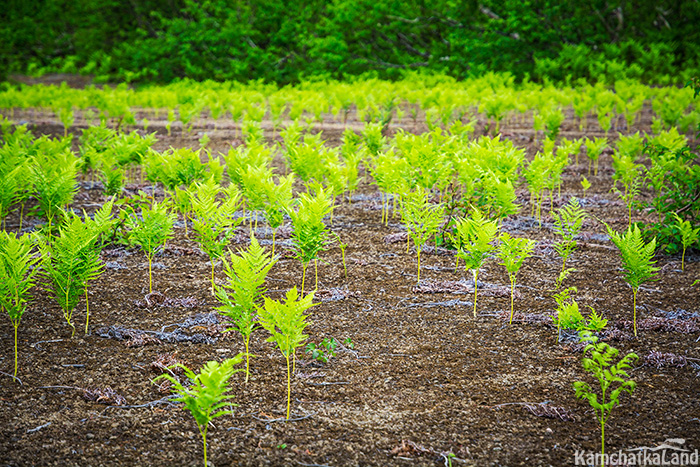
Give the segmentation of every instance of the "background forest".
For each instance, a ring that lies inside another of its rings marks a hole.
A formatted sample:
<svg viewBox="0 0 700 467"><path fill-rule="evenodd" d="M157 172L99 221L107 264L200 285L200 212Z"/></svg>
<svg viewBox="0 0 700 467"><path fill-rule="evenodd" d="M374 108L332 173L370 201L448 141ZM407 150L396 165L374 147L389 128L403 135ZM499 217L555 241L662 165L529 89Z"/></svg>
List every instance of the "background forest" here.
<svg viewBox="0 0 700 467"><path fill-rule="evenodd" d="M490 71L510 72L518 79L569 81L580 79L609 82L629 78L660 84L683 83L700 70L700 3L696 0L661 1L589 0L556 1L552 0L414 1L369 0L260 0L256 1L214 0L11 0L0 12L0 79L3 74L61 72L91 74L102 80L170 82L185 77L197 80L262 80L284 84L311 79L345 79L362 74L390 79L402 77L406 70L425 70L462 78Z"/></svg>

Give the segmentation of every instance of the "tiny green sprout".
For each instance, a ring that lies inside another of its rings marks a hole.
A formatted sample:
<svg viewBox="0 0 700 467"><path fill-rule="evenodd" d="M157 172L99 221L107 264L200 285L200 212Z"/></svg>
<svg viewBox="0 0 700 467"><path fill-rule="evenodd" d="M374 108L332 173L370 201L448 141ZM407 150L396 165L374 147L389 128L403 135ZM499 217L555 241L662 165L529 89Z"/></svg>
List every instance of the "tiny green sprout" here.
<svg viewBox="0 0 700 467"><path fill-rule="evenodd" d="M132 244L140 247L146 255L148 260L149 280L149 293L153 291L152 282L152 260L158 250L164 246L167 240L171 238L173 234L172 230L176 215L170 212L166 203L154 203L151 207L141 206L141 215L137 216L134 212L128 219L128 223L131 229L129 236L129 240Z"/></svg>
<svg viewBox="0 0 700 467"><path fill-rule="evenodd" d="M684 271L684 262L685 254L687 247L691 246L697 243L698 241L700 231L700 227L693 229L692 224L688 221L684 221L677 213L673 213L676 221L676 226L681 234L681 242L683 247L682 258L682 271Z"/></svg>
<svg viewBox="0 0 700 467"><path fill-rule="evenodd" d="M276 261L259 244L255 237L251 237L251 244L248 250L242 250L237 254L231 253L228 260L223 257L224 270L229 282L222 287L216 287L216 296L221 305L215 309L228 320L228 324L232 326L229 330L237 330L244 338L246 361L246 383L250 374L249 351L250 336L258 326L256 319L256 308L263 299L263 295L266 291L265 280L269 271Z"/></svg>
<svg viewBox="0 0 700 467"><path fill-rule="evenodd" d="M508 233L504 233L499 237L500 241L498 255L502 262L500 264L506 267L511 286L511 298L510 303L511 305L510 324L512 324L514 309L513 305L516 276L524 261L531 255L535 245L533 240L522 238L513 238Z"/></svg>
<svg viewBox="0 0 700 467"><path fill-rule="evenodd" d="M39 270L36 266L41 257L32 255L33 241L32 237L28 235L18 236L2 231L0 235L0 311L6 311L14 328L14 371L13 375L16 379L18 367L18 329L22 317L30 300L29 290L34 286L34 278Z"/></svg>
<svg viewBox="0 0 700 467"><path fill-rule="evenodd" d="M183 369L191 385L184 386L177 378L170 374L164 374L155 378L153 382L163 379L168 380L173 386L172 390L177 396L176 400L184 403L185 407L192 415L196 422L203 441L204 466L207 467L207 447L206 438L209 425L213 419L226 415L233 415L232 407L236 405L230 401L235 396L226 394L229 390L229 381L233 374L242 370L233 367L242 362L243 354L238 354L235 358L228 359L221 363L214 361L207 362L197 375L187 367L181 364L177 364L170 368L178 367ZM228 411L223 409L229 407Z"/></svg>
<svg viewBox="0 0 700 467"><path fill-rule="evenodd" d="M620 404L619 397L623 391L631 395L637 385L626 372L639 357L633 353L629 353L616 363L613 363L620 351L600 341L588 331L583 331L581 340L589 343L584 350L583 368L597 379L600 387L600 393L596 393L588 383L579 381L573 383L577 399L586 399L594 410L601 429L601 452L603 460L605 455L605 426L614 407ZM590 358L585 356L590 352Z"/></svg>
<svg viewBox="0 0 700 467"><path fill-rule="evenodd" d="M554 245L555 250L563 260L562 265L562 273L566 268L566 262L576 248L577 244L575 237L580 233L586 214L576 198L572 198L567 205L561 208L556 212L551 213L554 220L554 231L561 236L561 240Z"/></svg>
<svg viewBox="0 0 700 467"><path fill-rule="evenodd" d="M272 334L266 341L275 343L285 358L287 366L287 411L286 418L289 419L291 399L291 373L290 360L293 356L297 348L301 346L308 336L302 333L308 324L304 312L315 304L313 304L314 291L304 296L300 297L295 286L287 292L285 302L273 300L265 296L265 307L259 307L259 315L261 326Z"/></svg>
<svg viewBox="0 0 700 467"><path fill-rule="evenodd" d="M333 338L324 338L320 344L310 343L307 344L305 353L310 354L311 358L323 363L327 363L330 359L336 355L335 350L339 343Z"/></svg>
<svg viewBox="0 0 700 467"><path fill-rule="evenodd" d="M349 337L344 340L343 345L348 348L352 350L354 349L355 345L350 337Z"/></svg>
<svg viewBox="0 0 700 467"><path fill-rule="evenodd" d="M591 186L591 184L589 181L586 177L582 177L582 179L581 183L584 193L584 195Z"/></svg>
<svg viewBox="0 0 700 467"><path fill-rule="evenodd" d="M641 284L649 280L655 280L658 272L659 268L654 266L655 262L653 259L656 247L656 238L652 239L648 244L644 243L640 229L636 224L628 228L624 235L619 234L613 230L606 224L607 231L613 242L620 251L624 269L624 277L633 290L633 321L635 338L637 336L636 315L636 302L637 294Z"/></svg>
<svg viewBox="0 0 700 467"><path fill-rule="evenodd" d="M474 208L472 218L458 220L455 226L456 233L455 237L456 243L460 246L456 256L465 260L465 270L471 270L474 278L474 301L473 316L477 317L477 284L478 274L486 259L488 259L495 247L491 244L496 237L498 226L497 221L486 219L478 209Z"/></svg>
<svg viewBox="0 0 700 467"><path fill-rule="evenodd" d="M200 138L199 140L200 148L205 150L211 141L211 139L208 133L204 133Z"/></svg>
<svg viewBox="0 0 700 467"><path fill-rule="evenodd" d="M552 296L557 304L556 315L552 317L554 322L557 326L558 335L558 339L561 340L561 329L578 330L583 329L585 321L579 310L579 305L572 297L572 293L577 293L577 287L569 287Z"/></svg>
<svg viewBox="0 0 700 467"><path fill-rule="evenodd" d="M417 272L417 281L420 282L420 255L422 246L436 233L442 221L444 213L444 205L431 205L428 200L428 196L421 188L413 192L408 194L405 199L402 214L403 220L406 225L409 237L413 240L416 249L418 265Z"/></svg>
<svg viewBox="0 0 700 467"><path fill-rule="evenodd" d="M608 320L601 315L598 314L595 309L589 306L591 311L588 317L585 327L587 331L594 332L600 332L607 326Z"/></svg>

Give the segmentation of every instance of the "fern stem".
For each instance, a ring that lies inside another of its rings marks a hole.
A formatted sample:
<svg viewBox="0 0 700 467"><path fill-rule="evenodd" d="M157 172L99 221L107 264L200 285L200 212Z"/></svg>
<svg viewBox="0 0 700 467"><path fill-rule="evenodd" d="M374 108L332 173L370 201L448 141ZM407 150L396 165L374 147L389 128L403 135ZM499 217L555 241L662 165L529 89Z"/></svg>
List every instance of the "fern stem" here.
<svg viewBox="0 0 700 467"><path fill-rule="evenodd" d="M474 270L473 277L474 275L474 289L475 287L474 294L474 302L473 315L475 319L477 316L477 282L478 270Z"/></svg>
<svg viewBox="0 0 700 467"><path fill-rule="evenodd" d="M85 289L86 309L86 318L85 331L85 335L89 334L88 333L89 317L89 307L88 292L88 288L87 283L86 281Z"/></svg>
<svg viewBox="0 0 700 467"><path fill-rule="evenodd" d="M23 216L24 202L22 202L21 205L20 211L20 215L19 232L23 231L22 230Z"/></svg>
<svg viewBox="0 0 700 467"><path fill-rule="evenodd" d="M249 379L250 370L249 363L249 356L250 358L249 348L250 334L248 334L248 335L244 337L245 348L246 352L246 375L245 382L248 383Z"/></svg>
<svg viewBox="0 0 700 467"><path fill-rule="evenodd" d="M149 293L152 293L152 258L149 254L148 258L149 276Z"/></svg>
<svg viewBox="0 0 700 467"><path fill-rule="evenodd" d="M417 271L417 282L420 283L420 251L421 249L419 245L416 245L417 257L418 266Z"/></svg>
<svg viewBox="0 0 700 467"><path fill-rule="evenodd" d="M307 265L306 263L302 263L303 271L302 278L302 282L301 295L303 298L304 294L305 277Z"/></svg>
<svg viewBox="0 0 700 467"><path fill-rule="evenodd" d="M601 455L602 453L601 460L601 467L605 467L604 452L605 454L605 437L604 432L605 424L604 419L601 419Z"/></svg>
<svg viewBox="0 0 700 467"><path fill-rule="evenodd" d="M514 298L514 289L515 281L513 277L510 278L511 286L511 301L510 299L511 309L510 320L509 324L512 324L512 322L514 314L514 308L513 304Z"/></svg>
<svg viewBox="0 0 700 467"><path fill-rule="evenodd" d="M638 289L637 288L633 288L633 316L634 334L636 338L637 336L636 315L636 298Z"/></svg>
<svg viewBox="0 0 700 467"><path fill-rule="evenodd" d="M342 248L341 251L342 258L344 270L345 277L346 281L348 277L346 264L345 257L345 248Z"/></svg>
<svg viewBox="0 0 700 467"><path fill-rule="evenodd" d="M202 435L203 443L204 463L204 467L207 467L207 454L206 435L206 428L203 430L199 429Z"/></svg>
<svg viewBox="0 0 700 467"><path fill-rule="evenodd" d="M682 271L684 271L684 258L686 250L686 249L685 245L683 248L682 255Z"/></svg>
<svg viewBox="0 0 700 467"><path fill-rule="evenodd" d="M212 257L211 262L211 292L214 297L215 295L215 290L214 273L215 263L214 265L214 260Z"/></svg>
<svg viewBox="0 0 700 467"><path fill-rule="evenodd" d="M287 420L289 420L290 414L291 392L291 378L290 367L289 354L285 354L286 361L287 365L287 417L286 415Z"/></svg>
<svg viewBox="0 0 700 467"><path fill-rule="evenodd" d="M17 373L18 369L18 330L19 322L15 323L13 320L14 334L14 351L15 355L14 370L14 377L16 378Z"/></svg>
<svg viewBox="0 0 700 467"><path fill-rule="evenodd" d="M273 229L273 239L272 252L272 256L274 259L275 248L276 230L278 229Z"/></svg>

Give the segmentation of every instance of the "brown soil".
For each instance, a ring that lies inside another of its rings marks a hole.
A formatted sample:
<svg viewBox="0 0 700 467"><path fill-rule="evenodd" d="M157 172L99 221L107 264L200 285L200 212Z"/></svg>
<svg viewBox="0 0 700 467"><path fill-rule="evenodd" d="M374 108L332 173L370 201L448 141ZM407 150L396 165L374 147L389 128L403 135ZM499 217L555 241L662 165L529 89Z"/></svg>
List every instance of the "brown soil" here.
<svg viewBox="0 0 700 467"><path fill-rule="evenodd" d="M574 398L573 381L595 382L581 367L581 348L571 339L560 343L548 317L554 312L553 285L561 264L552 247L554 235L547 215L541 228L527 215L513 216L502 225L505 230L537 241L536 256L526 261L518 276L515 323L508 325L509 293L505 270L493 260L481 271L477 318L473 318L471 273L455 269L451 253L427 249L422 256L421 285L416 287L416 251L407 252L398 216L381 226L378 190L366 180L350 205L346 201L336 210L332 228L347 244L348 278L344 277L339 248L333 247L323 255L318 268L318 305L311 310L310 341L352 339L354 350L341 348L327 364L301 359L292 382L292 420L286 422L286 362L261 329L252 335L252 379L245 385L242 372L234 376L235 415L216 419L208 434L208 454L212 465L445 465L447 452L455 453L454 465L573 465L575 450L597 451L600 447L600 429L588 403ZM202 463L202 445L193 418L152 381L171 356L195 369L209 360L231 357L244 349L239 335L221 335L208 285L209 262L178 224L176 238L155 261L154 284L161 295L148 295L146 259L139 251L113 245L104 250L105 273L90 286L90 333L84 336L85 304L80 303L74 315L78 331L73 338L60 310L44 290L38 290L19 330L20 385L4 374L0 380L0 464L5 465L197 465ZM642 358L630 373L639 386L631 396L623 395L607 426L607 451L659 444L668 438L687 438L686 448L700 448L700 405L698 401L700 290L690 286L700 275L700 256L689 252L684 273L678 257L659 256L660 280L642 286L637 313L640 329L637 340L631 334L632 294L622 277L620 258L600 224L589 219L569 265L578 269L565 283L579 288L576 297L584 311L590 305L610 320L607 340L624 354L634 351ZM587 211L621 230L626 227L625 207L610 191L610 157L605 156L591 189L584 195L579 187L583 165L567 169L562 197L580 196ZM301 282L301 265L289 255L289 242L277 244L282 257L271 271L267 285L274 298ZM13 362L12 327L7 323L0 331L0 369L11 374ZM94 210L105 198L85 181L73 207ZM236 140L231 129L203 122L212 134L214 153ZM197 145L197 135L167 137L155 122L161 149L170 145ZM507 126L504 133L533 152L530 131ZM34 129L35 133L63 133L57 122L44 119ZM342 125L323 127L330 144L337 144ZM242 229L233 248L246 247L247 227ZM268 246L272 235L260 225L257 234ZM525 215L529 212L527 192L519 193ZM6 220L9 229L17 229L18 219L15 213ZM151 331L179 332L156 338ZM218 265L217 282L225 279ZM676 354L653 358L655 352ZM168 335L182 342L166 342Z"/></svg>

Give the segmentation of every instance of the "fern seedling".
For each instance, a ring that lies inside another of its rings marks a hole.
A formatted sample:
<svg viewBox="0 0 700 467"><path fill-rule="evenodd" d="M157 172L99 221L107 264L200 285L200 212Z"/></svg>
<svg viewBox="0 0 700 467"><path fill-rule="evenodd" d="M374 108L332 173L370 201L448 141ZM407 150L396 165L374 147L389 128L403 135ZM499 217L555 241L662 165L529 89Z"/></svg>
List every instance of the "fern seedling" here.
<svg viewBox="0 0 700 467"><path fill-rule="evenodd" d="M272 334L266 341L276 343L285 358L287 366L287 414L285 418L289 419L291 399L291 373L290 360L293 356L297 348L302 346L307 337L303 332L308 324L304 312L315 304L311 303L315 294L312 292L305 296L299 297L296 286L286 293L286 302L276 301L265 296L264 307L259 308L260 325Z"/></svg>
<svg viewBox="0 0 700 467"><path fill-rule="evenodd" d="M210 259L211 265L211 287L212 295L216 294L214 277L215 261L224 254L224 248L228 245L236 227L241 222L242 218L234 218L234 214L240 205L240 195L238 191L228 190L229 195L223 201L217 201L216 197L221 191L220 186L211 179L204 183L197 184L191 196L193 216L193 228L197 242Z"/></svg>
<svg viewBox="0 0 700 467"><path fill-rule="evenodd" d="M116 222L112 217L112 211L114 203L114 198L112 198L99 209L91 220L84 212L84 223L87 229L93 233L92 241L83 251L83 256L87 264L96 269L85 278L85 283L84 292L86 304L86 315L85 334L88 334L90 313L89 315L88 281L95 278L103 272L100 256L102 249L104 245L102 237Z"/></svg>
<svg viewBox="0 0 700 467"><path fill-rule="evenodd" d="M323 189L319 189L314 197L304 193L300 197L299 207L297 211L289 209L288 213L291 218L293 226L292 237L295 252L302 265L303 272L302 277L302 296L304 291L306 271L309 262L317 259L320 252L327 248L329 231L323 221L324 217L331 212L331 201ZM316 268L316 289L318 284L317 266Z"/></svg>
<svg viewBox="0 0 700 467"><path fill-rule="evenodd" d="M511 307L511 311L509 324L512 324L514 309L513 305L514 297L514 291L516 280L516 276L523 263L532 253L535 243L533 240L522 238L513 238L507 233L503 233L499 238L500 242L498 255L502 262L500 264L506 267L511 286L511 298L510 303Z"/></svg>
<svg viewBox="0 0 700 467"><path fill-rule="evenodd" d="M653 259L656 247L656 238L652 239L648 244L644 243L640 229L636 224L628 229L623 236L613 230L606 224L607 231L613 242L620 251L624 269L624 278L632 288L633 292L633 321L635 338L637 336L636 315L636 302L637 294L641 284L649 280L655 280L658 272L659 268L654 266L655 262Z"/></svg>
<svg viewBox="0 0 700 467"><path fill-rule="evenodd" d="M138 217L134 212L128 219L128 224L131 230L128 237L131 244L138 246L143 250L148 260L149 282L149 293L153 292L152 281L152 260L158 250L164 246L168 239L172 238L173 232L173 226L175 219L175 214L170 212L166 203L154 203L150 208L146 206L141 206L141 213Z"/></svg>
<svg viewBox="0 0 700 467"><path fill-rule="evenodd" d="M594 165L594 174L596 177L598 173L599 161L600 156L605 148L606 148L608 143L607 138L600 138L596 137L592 140L590 139L586 139L585 144L589 160L588 175L590 176L591 172L592 164Z"/></svg>
<svg viewBox="0 0 700 467"><path fill-rule="evenodd" d="M224 271L228 279L227 283L221 287L216 287L216 296L221 305L215 309L226 318L231 327L228 331L237 330L243 336L245 348L246 362L246 383L249 378L250 369L249 362L249 350L250 336L258 325L256 321L256 308L261 302L266 291L265 284L265 279L269 271L276 261L259 244L255 237L251 237L251 244L248 250L242 250L237 254L231 253L228 260L223 258Z"/></svg>
<svg viewBox="0 0 700 467"><path fill-rule="evenodd" d="M276 232L282 224L284 220L284 212L287 212L290 208L292 200L292 190L294 179L294 174L280 177L277 184L271 179L264 181L263 185L266 201L264 205L264 215L273 233L272 255L274 256L275 250Z"/></svg>
<svg viewBox="0 0 700 467"><path fill-rule="evenodd" d="M469 219L459 219L455 225L456 232L455 237L456 242L459 246L457 257L465 259L465 270L471 270L474 278L474 301L473 316L477 317L477 285L478 274L480 269L495 247L491 244L496 237L498 226L497 220L487 220L478 209L474 208L472 217Z"/></svg>
<svg viewBox="0 0 700 467"><path fill-rule="evenodd" d="M417 260L417 282L420 282L420 255L422 247L431 237L435 235L442 221L444 213L444 205L431 205L428 200L427 194L420 188L414 192L408 194L405 198L402 213L403 220L406 225L409 238L412 239L416 248Z"/></svg>
<svg viewBox="0 0 700 467"><path fill-rule="evenodd" d="M632 209L634 202L634 198L639 194L642 182L642 178L639 173L644 170L644 166L640 164L636 164L631 156L621 154L613 155L613 166L615 170L613 190L617 192L628 208L628 227L631 226ZM622 182L624 188L624 193L617 188L617 181Z"/></svg>
<svg viewBox="0 0 700 467"><path fill-rule="evenodd" d="M582 176L581 184L584 194L584 195L591 186L591 184L588 179L584 176L583 178Z"/></svg>
<svg viewBox="0 0 700 467"><path fill-rule="evenodd" d="M588 383L579 381L572 384L574 388L577 399L586 399L594 410L601 429L601 457L605 459L605 427L613 408L619 404L619 397L623 391L631 395L637 385L626 372L639 357L633 353L629 353L616 363L613 363L620 351L604 343L598 342L597 338L587 331L583 333L582 341L590 342L584 349L584 356L590 352L590 357L584 357L583 362L584 370L591 373L598 381L600 388L600 393L595 392Z"/></svg>
<svg viewBox="0 0 700 467"><path fill-rule="evenodd" d="M575 237L580 233L586 214L576 198L572 198L567 205L561 208L556 212L551 213L554 220L554 231L561 236L561 240L554 245L554 249L562 259L562 269L560 275L566 270L566 262L576 248L577 244Z"/></svg>
<svg viewBox="0 0 700 467"><path fill-rule="evenodd" d="M46 217L48 221L48 231L51 232L54 218L62 212L64 207L71 203L78 189L76 182L76 159L72 158L58 159L51 161L46 160L40 161L35 161L32 167L32 180L36 197L38 201L41 211Z"/></svg>
<svg viewBox="0 0 700 467"><path fill-rule="evenodd" d="M44 274L49 279L48 288L63 311L64 317L72 330L71 338L75 332L75 326L72 319L72 315L77 304L83 295L87 296L87 287L88 281L99 276L103 267L99 257L99 251L97 243L100 233L89 221L83 222L79 216L71 214L65 224L59 228L59 235L55 237L47 237L47 241L41 246L42 254L46 259L44 263ZM86 334L88 329L88 320L86 320ZM88 314L90 308L86 308Z"/></svg>
<svg viewBox="0 0 700 467"><path fill-rule="evenodd" d="M32 256L31 252L33 245L33 239L28 235L19 237L3 231L0 235L0 309L7 312L14 329L14 371L13 375L16 379L18 366L18 329L27 305L30 299L29 291L34 285L34 278L39 270L36 266L41 258L37 256Z"/></svg>
<svg viewBox="0 0 700 467"><path fill-rule="evenodd" d="M155 378L153 382L164 379L173 384L172 390L178 397L174 400L183 402L185 407L192 415L196 422L203 441L204 467L207 467L207 447L206 438L209 425L213 419L226 415L233 415L232 410L224 410L225 407L232 407L236 405L229 401L235 396L226 394L229 390L229 381L233 374L243 370L234 368L242 361L243 354L240 354L233 358L225 360L221 364L216 361L208 361L197 374L182 364L177 364L169 368L182 368L192 385L184 386L179 379L170 374L164 374Z"/></svg>
<svg viewBox="0 0 700 467"><path fill-rule="evenodd" d="M20 176L22 167L15 167L10 170L4 170L8 168L0 166L0 219L2 222L2 229L5 230L5 220L10 211L11 206L21 197L21 188Z"/></svg>
<svg viewBox="0 0 700 467"><path fill-rule="evenodd" d="M556 313L552 318L557 327L558 340L561 341L561 329L580 330L585 321L579 310L579 305L570 295L578 291L576 287L569 287L552 296L557 304Z"/></svg>
<svg viewBox="0 0 700 467"><path fill-rule="evenodd" d="M684 221L677 213L673 213L676 221L676 226L681 234L681 242L683 247L682 254L682 271L684 271L684 260L686 249L691 246L697 243L698 241L700 231L700 227L693 229L692 224L688 221Z"/></svg>

